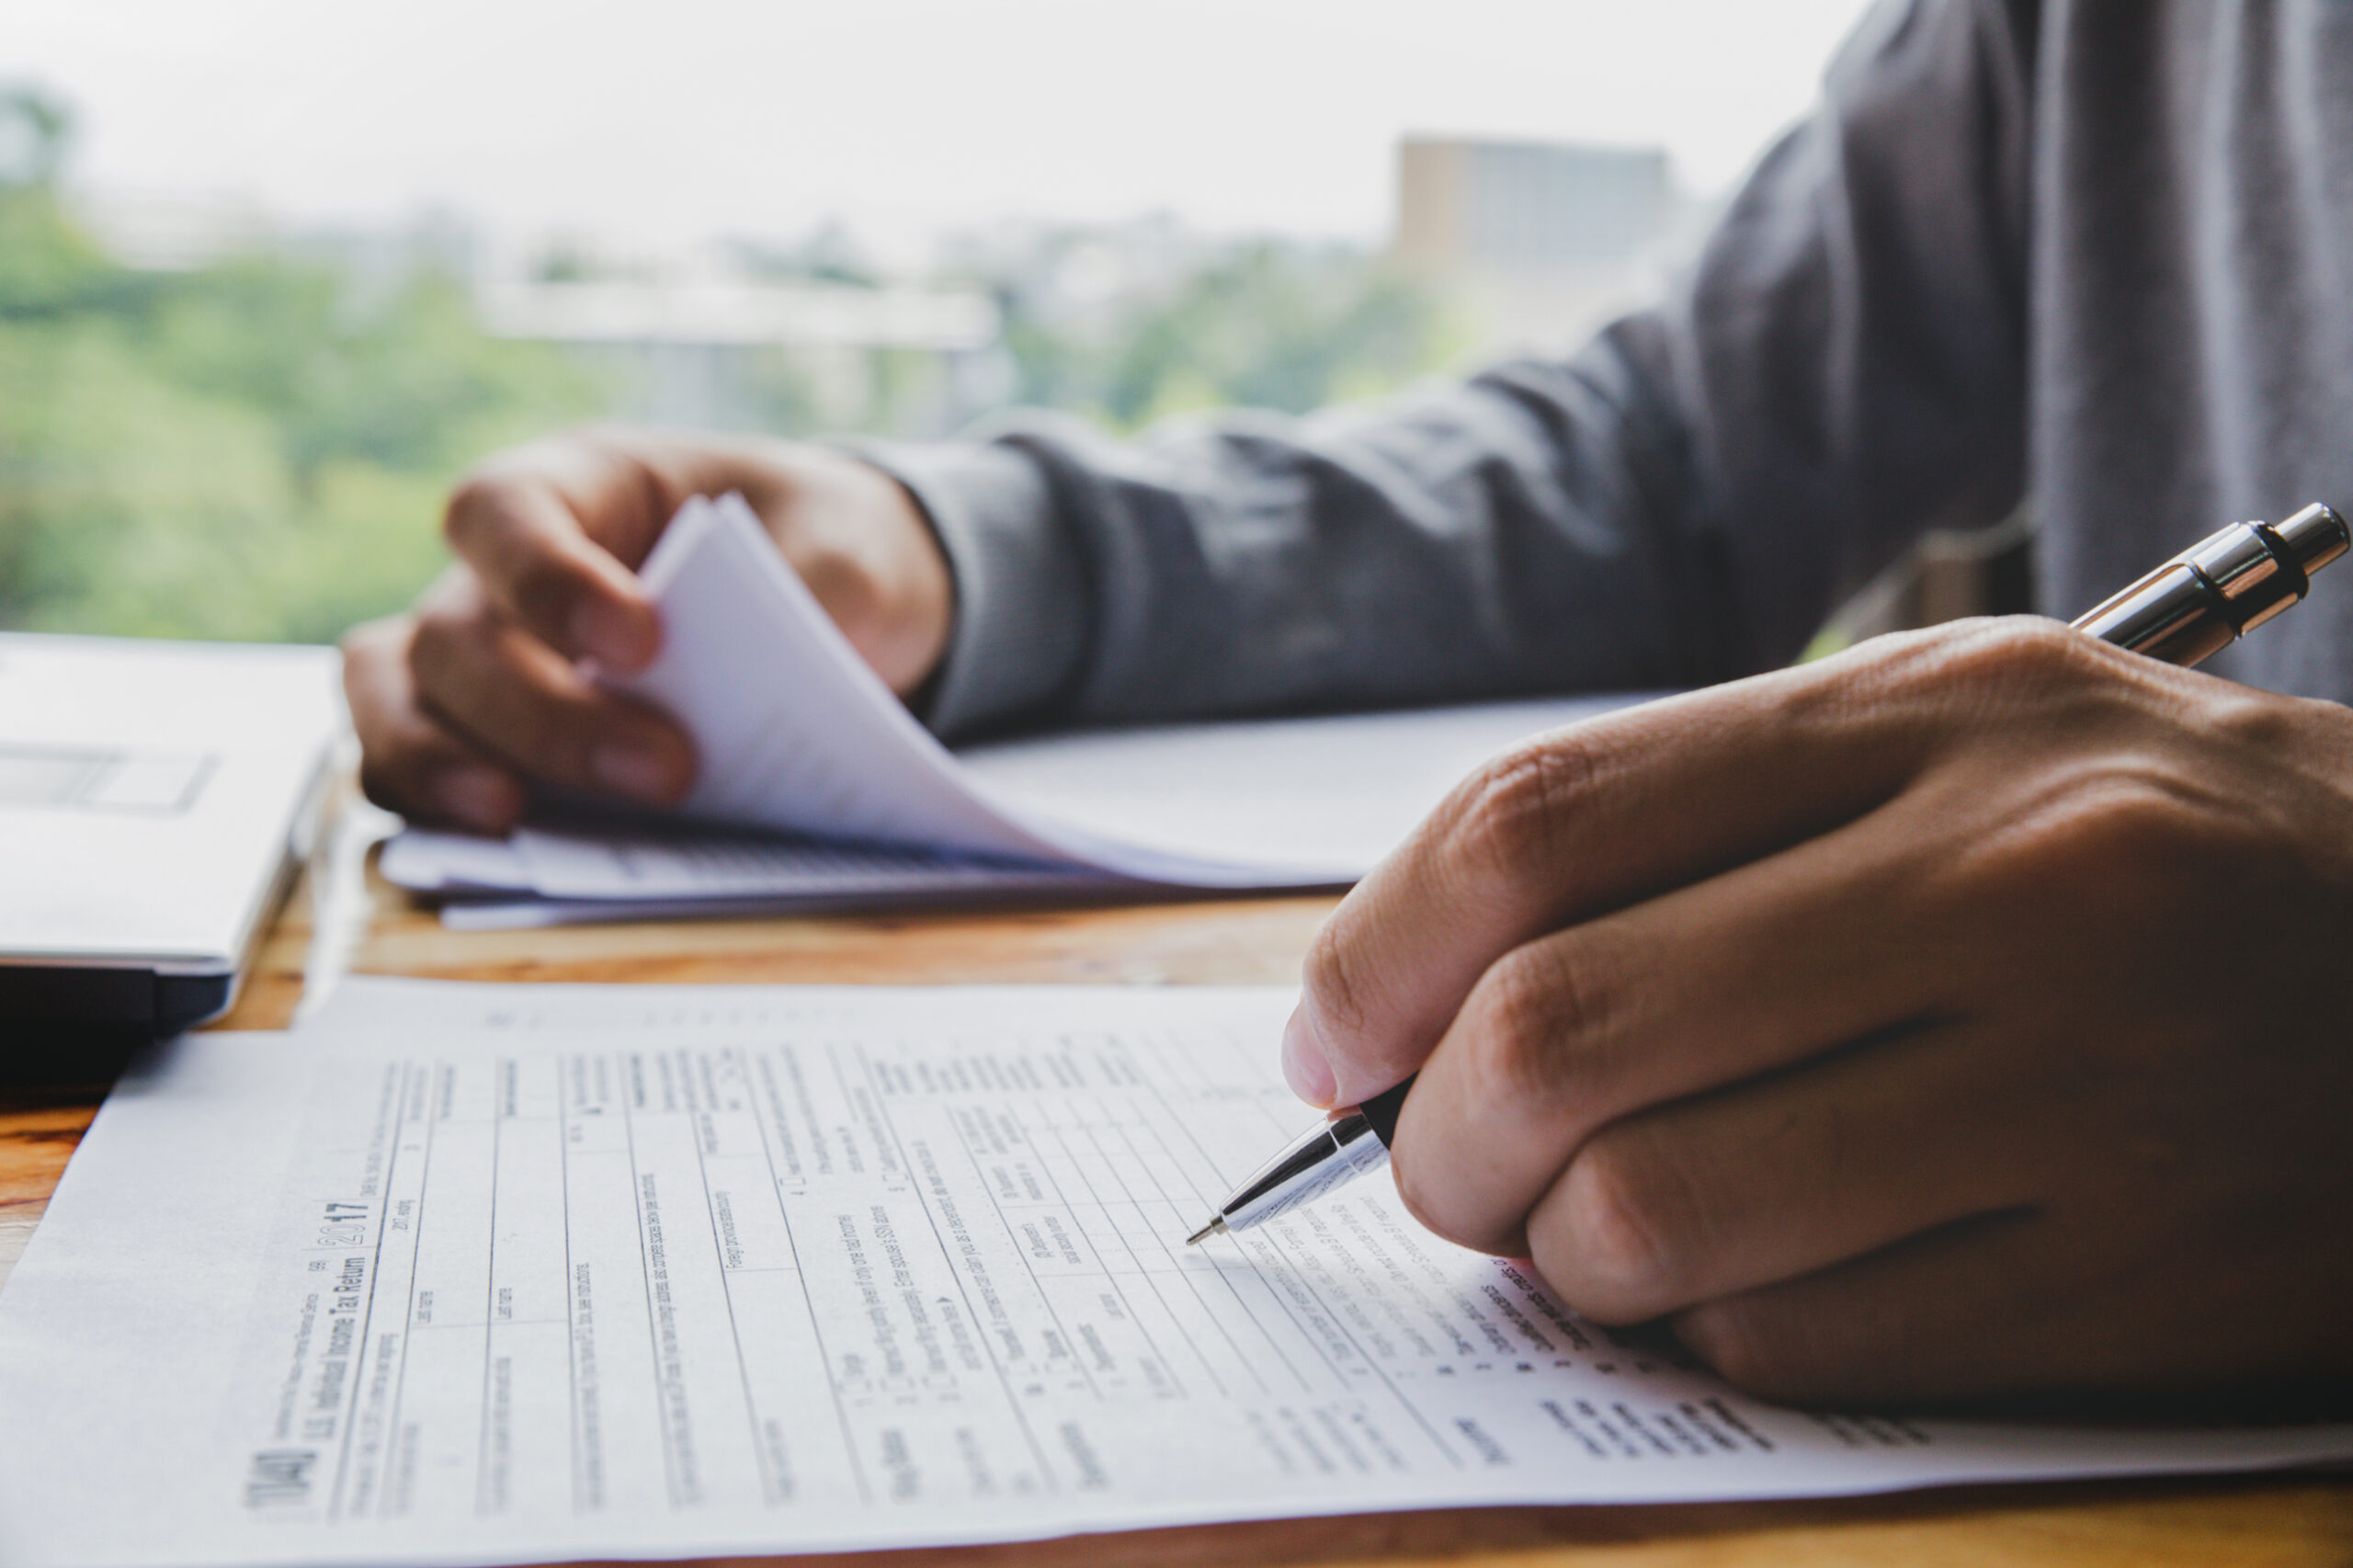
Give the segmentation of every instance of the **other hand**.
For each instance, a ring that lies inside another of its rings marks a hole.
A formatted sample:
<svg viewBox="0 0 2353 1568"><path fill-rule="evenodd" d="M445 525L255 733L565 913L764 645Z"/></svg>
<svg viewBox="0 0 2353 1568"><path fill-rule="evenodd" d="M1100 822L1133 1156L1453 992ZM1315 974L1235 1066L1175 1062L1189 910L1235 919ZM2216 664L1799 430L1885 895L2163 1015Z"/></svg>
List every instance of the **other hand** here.
<svg viewBox="0 0 2353 1568"><path fill-rule="evenodd" d="M692 786L696 760L689 737L658 707L602 689L581 671L582 660L621 674L643 669L660 648L659 617L633 574L673 515L690 495L742 492L781 551L859 653L902 697L922 686L944 653L954 610L947 562L912 496L881 471L835 452L779 442L592 428L527 445L491 458L460 483L449 502L444 529L459 559L408 612L358 627L344 639L346 691L363 750L361 783L371 799L418 820L502 833L520 816L532 780L652 804L675 804Z"/></svg>
<svg viewBox="0 0 2353 1568"><path fill-rule="evenodd" d="M1394 1138L1395 1177L1409 1207L1438 1234L1496 1255L1529 1257L1569 1305L1606 1324L1665 1318L1700 1358L1753 1392L1799 1401L1933 1401L2069 1390L2161 1392L2346 1375L2353 1360L2353 711L2268 694L2120 652L2050 621L1965 621L1535 737L1473 777L1344 902L1316 941L1284 1051L1293 1085L1317 1104L1355 1103L1419 1069Z"/></svg>

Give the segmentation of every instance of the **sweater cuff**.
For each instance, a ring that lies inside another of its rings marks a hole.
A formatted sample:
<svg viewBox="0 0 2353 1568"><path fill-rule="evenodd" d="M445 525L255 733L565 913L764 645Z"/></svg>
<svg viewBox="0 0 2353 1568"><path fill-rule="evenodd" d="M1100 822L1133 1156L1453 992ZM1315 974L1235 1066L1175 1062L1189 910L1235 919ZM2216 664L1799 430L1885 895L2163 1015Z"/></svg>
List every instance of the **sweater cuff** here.
<svg viewBox="0 0 2353 1568"><path fill-rule="evenodd" d="M1076 553L1063 538L1047 479L1035 460L1007 445L858 443L847 449L896 479L917 501L949 561L955 586L955 623L940 666L912 705L916 716L944 740L960 738L1033 716L1073 684L1082 659L1086 631L1085 580Z"/></svg>

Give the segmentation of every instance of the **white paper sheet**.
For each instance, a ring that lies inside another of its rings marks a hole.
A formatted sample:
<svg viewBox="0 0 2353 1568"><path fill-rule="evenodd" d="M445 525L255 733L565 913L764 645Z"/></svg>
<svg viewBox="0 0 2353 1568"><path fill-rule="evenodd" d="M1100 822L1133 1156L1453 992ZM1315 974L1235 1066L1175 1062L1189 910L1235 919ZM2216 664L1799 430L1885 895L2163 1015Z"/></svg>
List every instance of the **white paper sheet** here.
<svg viewBox="0 0 2353 1568"><path fill-rule="evenodd" d="M680 508L640 572L664 617L664 646L651 667L614 685L656 700L679 719L696 740L701 770L685 809L706 818L814 835L1040 860L1066 858L1063 846L993 808L962 784L951 756L919 724L856 653L778 552L739 495L694 497Z"/></svg>
<svg viewBox="0 0 2353 1568"><path fill-rule="evenodd" d="M1521 739L1643 700L1642 695L1616 694L1391 711L1075 732L960 750L956 759L979 788L1032 821L1044 821L1181 862L1220 859L1249 865L1327 867L1340 882L1359 879L1482 764Z"/></svg>
<svg viewBox="0 0 2353 1568"><path fill-rule="evenodd" d="M918 850L734 835L525 828L513 839L534 890L553 899L592 899L616 896L616 881L632 896L661 899L756 897L789 887L813 895L858 896L915 892L1101 886L1115 880L1086 869L985 861Z"/></svg>
<svg viewBox="0 0 2353 1568"><path fill-rule="evenodd" d="M1078 732L970 748L954 758L975 784L1032 816L1186 859L1226 858L1277 867L1304 859L1361 876L1480 763L1518 739L1641 699L1616 696L1358 714ZM631 914L597 907L600 901L725 907L725 901L801 908L864 899L1062 891L1133 884L1135 881L1088 867L989 860L911 848L794 838L699 823L633 823L613 818L590 824L527 825L502 840L409 828L386 846L380 867L390 881L416 892L479 901L494 893L524 895L513 901L450 904L451 925L517 924L528 915Z"/></svg>
<svg viewBox="0 0 2353 1568"><path fill-rule="evenodd" d="M442 923L455 930L510 929L665 916L693 917L878 908L1029 897L1059 897L1152 889L1091 868L979 859L907 847L798 838L693 823L649 823L616 819L572 825L526 825L497 840L429 830L405 830L386 846L379 867L393 884L444 897Z"/></svg>
<svg viewBox="0 0 2353 1568"><path fill-rule="evenodd" d="M451 898L444 921L467 927L550 924L642 914L722 913L1074 891L1129 884L1238 889L1344 885L1362 876L1472 768L1518 739L1643 699L1631 695L1526 700L1406 711L1094 731L946 752L865 666L769 542L739 496L689 501L643 567L643 579L665 616L665 647L654 667L622 686L670 708L697 738L704 770L686 810L700 825L525 827L503 842L411 830L388 846L381 867L396 885Z"/></svg>
<svg viewBox="0 0 2353 1568"><path fill-rule="evenodd" d="M1127 877L1199 887L1319 886L1354 881L1471 768L1513 739L1629 701L1628 698L1495 705L1445 711L1066 737L952 755L923 729L858 657L776 551L740 496L690 500L666 529L641 574L665 617L665 647L653 667L622 685L675 712L697 740L703 769L686 810L705 818L836 838L902 843L950 852L1081 865Z"/></svg>
<svg viewBox="0 0 2353 1568"><path fill-rule="evenodd" d="M1123 844L1170 877L1131 878L1092 863L998 861L910 847L787 837L706 823L533 824L498 841L411 827L387 845L380 869L395 885L451 899L444 921L467 929L667 913L827 907L869 901L1084 891L1124 885L1196 885L1199 865L1225 865L1214 885L1337 885L1362 876L1478 765L1518 739L1643 699L1614 694L1397 711L1075 732L969 748L952 755L963 781L1030 821L1052 823L1096 844Z"/></svg>
<svg viewBox="0 0 2353 1568"><path fill-rule="evenodd" d="M914 903L935 908L966 903L1150 892L1152 887L1084 867L986 860L903 847L793 838L689 824L651 825L615 823L574 827L527 826L486 846L504 858L511 898L490 894L498 884L444 881L440 890L466 894L443 904L441 920L452 930L509 929L663 916L706 917L901 907ZM437 875L450 866L488 870L494 862L471 840L460 856L428 862ZM397 882L415 869L388 852L386 874ZM427 844L419 852L432 857L438 846ZM408 848L406 835L392 849Z"/></svg>
<svg viewBox="0 0 2353 1568"><path fill-rule="evenodd" d="M2102 1430L1794 1413L1740 1398L1653 1340L1609 1335L1563 1313L1521 1273L1427 1237L1380 1177L1258 1231L1188 1252L1180 1237L1302 1116L1267 1066L1288 994L1263 990L460 987L352 981L306 1037L193 1038L119 1087L85 1143L0 1303L0 1560L20 1568L129 1564L461 1562L885 1547L1335 1511L1481 1504L1796 1496L1989 1480L2277 1465L2353 1455L2351 1428Z"/></svg>
<svg viewBox="0 0 2353 1568"><path fill-rule="evenodd" d="M529 891L529 873L513 837L489 838L463 833L406 826L387 841L379 858L379 870L394 885L425 894L460 895L481 892L522 892Z"/></svg>

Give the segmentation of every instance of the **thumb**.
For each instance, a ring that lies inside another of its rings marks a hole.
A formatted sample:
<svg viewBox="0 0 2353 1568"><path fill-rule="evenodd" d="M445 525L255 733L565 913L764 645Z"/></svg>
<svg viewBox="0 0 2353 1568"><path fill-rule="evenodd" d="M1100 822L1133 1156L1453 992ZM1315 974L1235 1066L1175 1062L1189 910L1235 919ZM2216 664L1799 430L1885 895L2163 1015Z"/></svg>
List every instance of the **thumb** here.
<svg viewBox="0 0 2353 1568"><path fill-rule="evenodd" d="M1535 736L1512 747L1476 771L1342 901L1313 943L1281 1051L1286 1078L1300 1097L1323 1108L1359 1103L1419 1070L1483 972L1512 949L1545 933L1689 883L1832 828L1888 798L1910 771L1928 733L1903 717L1848 700L1855 666L1834 660L1632 708Z"/></svg>

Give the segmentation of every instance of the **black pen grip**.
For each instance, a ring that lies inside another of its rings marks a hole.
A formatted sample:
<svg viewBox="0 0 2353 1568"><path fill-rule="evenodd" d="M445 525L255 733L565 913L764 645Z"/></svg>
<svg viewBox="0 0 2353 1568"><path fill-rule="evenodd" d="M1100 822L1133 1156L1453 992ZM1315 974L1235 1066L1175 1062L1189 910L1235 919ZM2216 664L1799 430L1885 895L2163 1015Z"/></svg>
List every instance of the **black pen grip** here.
<svg viewBox="0 0 2353 1568"><path fill-rule="evenodd" d="M1392 1146L1398 1119L1408 1092L1415 1081L1415 1076L1410 1075L1392 1087L1361 1103L1359 1108L1384 1147Z"/></svg>

